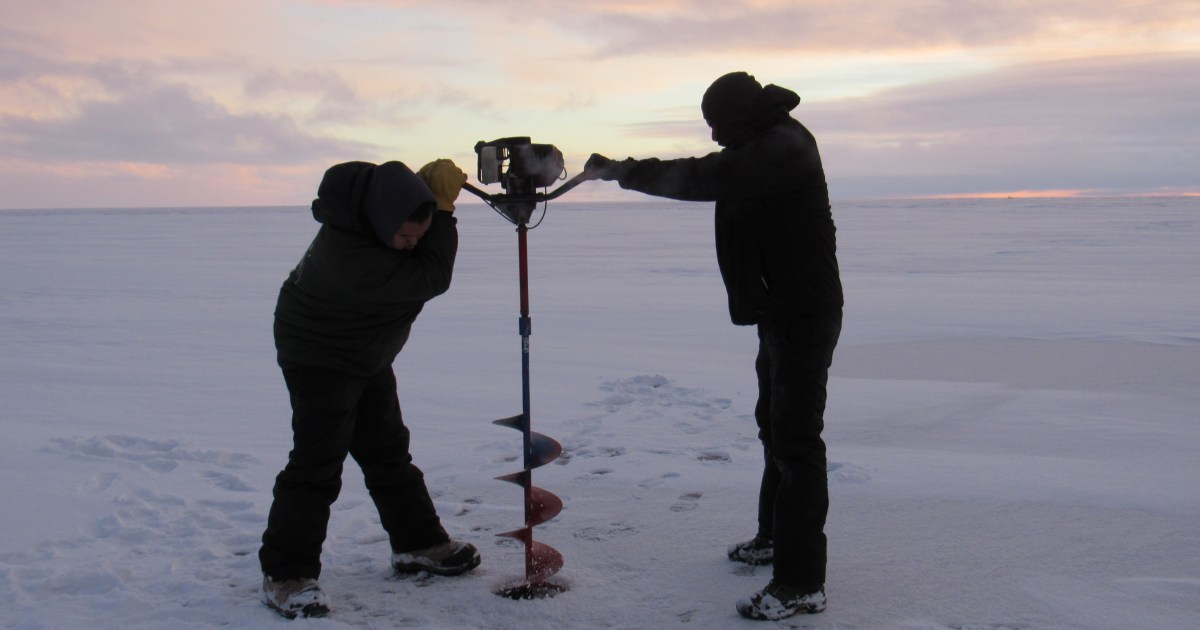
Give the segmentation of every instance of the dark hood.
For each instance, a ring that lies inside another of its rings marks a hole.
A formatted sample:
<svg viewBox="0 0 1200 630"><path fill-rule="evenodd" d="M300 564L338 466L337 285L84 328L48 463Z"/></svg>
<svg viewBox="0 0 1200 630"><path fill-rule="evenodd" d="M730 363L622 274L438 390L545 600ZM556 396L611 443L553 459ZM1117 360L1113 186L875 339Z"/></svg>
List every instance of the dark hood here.
<svg viewBox="0 0 1200 630"><path fill-rule="evenodd" d="M754 77L744 72L734 72L722 76L712 83L703 96L701 107L705 120L713 130L714 140L726 147L735 147L745 143L748 139L788 118L791 110L798 106L800 98L795 92L773 84L762 87Z"/></svg>
<svg viewBox="0 0 1200 630"><path fill-rule="evenodd" d="M403 222L422 205L436 204L436 198L420 178L401 162L391 161L378 165L366 162L355 161L335 165L327 170L318 189L318 197L312 204L313 217L320 223L341 229L374 236L390 247L392 238Z"/></svg>

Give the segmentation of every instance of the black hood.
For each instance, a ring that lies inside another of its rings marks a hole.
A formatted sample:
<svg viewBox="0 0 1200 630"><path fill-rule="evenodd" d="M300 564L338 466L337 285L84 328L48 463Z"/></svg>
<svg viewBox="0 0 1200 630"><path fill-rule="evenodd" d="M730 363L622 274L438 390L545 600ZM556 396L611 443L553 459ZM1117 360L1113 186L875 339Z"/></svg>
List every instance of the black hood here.
<svg viewBox="0 0 1200 630"><path fill-rule="evenodd" d="M795 92L773 84L762 87L754 77L744 72L734 72L722 76L712 83L703 96L701 107L705 119L714 132L714 139L724 147L737 147L758 133L776 125L789 117L789 112L799 104L800 98Z"/></svg>
<svg viewBox="0 0 1200 630"><path fill-rule="evenodd" d="M374 236L386 245L390 245L393 236L407 218L422 206L436 204L436 199L421 179L401 162L391 161L378 165L366 162L355 161L335 165L327 170L318 189L318 197L312 205L313 216L318 222L341 229Z"/></svg>

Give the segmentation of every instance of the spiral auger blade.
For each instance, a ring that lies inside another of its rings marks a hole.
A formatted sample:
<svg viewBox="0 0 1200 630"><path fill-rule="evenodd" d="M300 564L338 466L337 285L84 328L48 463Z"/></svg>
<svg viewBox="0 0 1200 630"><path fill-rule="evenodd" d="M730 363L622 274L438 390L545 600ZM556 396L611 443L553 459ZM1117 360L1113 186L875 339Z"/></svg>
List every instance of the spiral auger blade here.
<svg viewBox="0 0 1200 630"><path fill-rule="evenodd" d="M517 217L520 304L519 333L521 337L522 413L493 423L520 431L523 438L523 467L521 471L501 476L496 479L516 484L523 489L525 522L522 528L497 535L520 540L525 546L525 575L499 588L496 593L514 599L531 599L551 596L568 589L564 584L550 580L563 566L563 556L550 546L533 541L532 528L553 518L563 509L562 501L555 494L532 485L532 470L552 462L562 454L562 447L558 442L545 435L531 431L530 376L530 337L533 330L529 310L527 236L528 228L523 217Z"/></svg>
<svg viewBox="0 0 1200 630"><path fill-rule="evenodd" d="M495 479L519 485L524 491L525 502L524 506L525 522L523 527L496 535L520 540L525 546L525 579L508 583L497 590L497 594L514 599L530 599L546 597L568 590L564 585L547 580L560 570L564 563L561 553L551 546L533 540L533 527L557 516L563 508L562 500L556 495L532 484L532 470L556 460L562 452L562 446L555 440L543 434L530 431L527 416L521 415L495 421L494 424L520 430L524 439L524 468L520 471L500 476Z"/></svg>

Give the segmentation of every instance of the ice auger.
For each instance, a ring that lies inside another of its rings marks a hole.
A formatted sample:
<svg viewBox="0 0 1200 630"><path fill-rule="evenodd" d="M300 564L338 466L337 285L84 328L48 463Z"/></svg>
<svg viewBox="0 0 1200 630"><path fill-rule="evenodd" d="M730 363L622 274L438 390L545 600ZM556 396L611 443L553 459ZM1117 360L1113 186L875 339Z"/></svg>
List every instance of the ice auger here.
<svg viewBox="0 0 1200 630"><path fill-rule="evenodd" d="M479 157L479 181L484 184L500 182L506 193L489 194L466 183L463 188L482 199L502 216L517 226L519 267L520 307L519 329L522 357L522 413L493 422L498 425L519 430L523 437L523 470L496 478L520 486L524 493L524 526L498 535L519 540L525 545L525 569L523 579L512 580L497 589L497 594L514 599L530 599L551 596L568 588L560 582L549 580L563 567L563 557L556 549L533 539L533 527L546 522L559 514L563 506L561 499L551 492L532 484L532 471L557 459L562 451L561 443L531 429L530 380L530 348L531 322L529 311L527 237L529 221L536 206L555 198L591 177L586 173L581 173L549 193L536 193L536 188L545 188L559 180L564 168L562 154L551 145L533 145L526 136L477 143L475 150Z"/></svg>

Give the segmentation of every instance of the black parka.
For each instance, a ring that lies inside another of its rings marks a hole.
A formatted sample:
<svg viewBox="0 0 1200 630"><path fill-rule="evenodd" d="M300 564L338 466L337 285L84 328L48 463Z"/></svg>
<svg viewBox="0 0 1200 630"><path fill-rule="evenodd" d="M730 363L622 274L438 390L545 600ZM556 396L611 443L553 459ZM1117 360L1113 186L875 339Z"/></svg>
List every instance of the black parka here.
<svg viewBox="0 0 1200 630"><path fill-rule="evenodd" d="M364 209L373 188L370 181L379 169L371 163L351 162L332 167L326 173L312 207L313 217L322 225L305 255L281 286L276 308L274 330L278 361L282 367L299 366L323 367L362 377L373 375L391 364L407 340L413 322L427 301L449 289L458 243L457 221L449 212L435 211L429 230L413 250L394 250L376 235ZM432 193L406 167L400 175L390 171L389 204L394 203L401 221L419 206L433 202Z"/></svg>
<svg viewBox="0 0 1200 630"><path fill-rule="evenodd" d="M844 305L836 252L835 231L822 164L814 136L800 123L786 114L800 100L788 92L794 100L770 125L756 127L742 143L702 157L669 160L649 159L627 161L617 181L623 188L683 201L715 201L715 234L718 263L727 292L731 320L737 325L749 325L780 318L836 311Z"/></svg>

